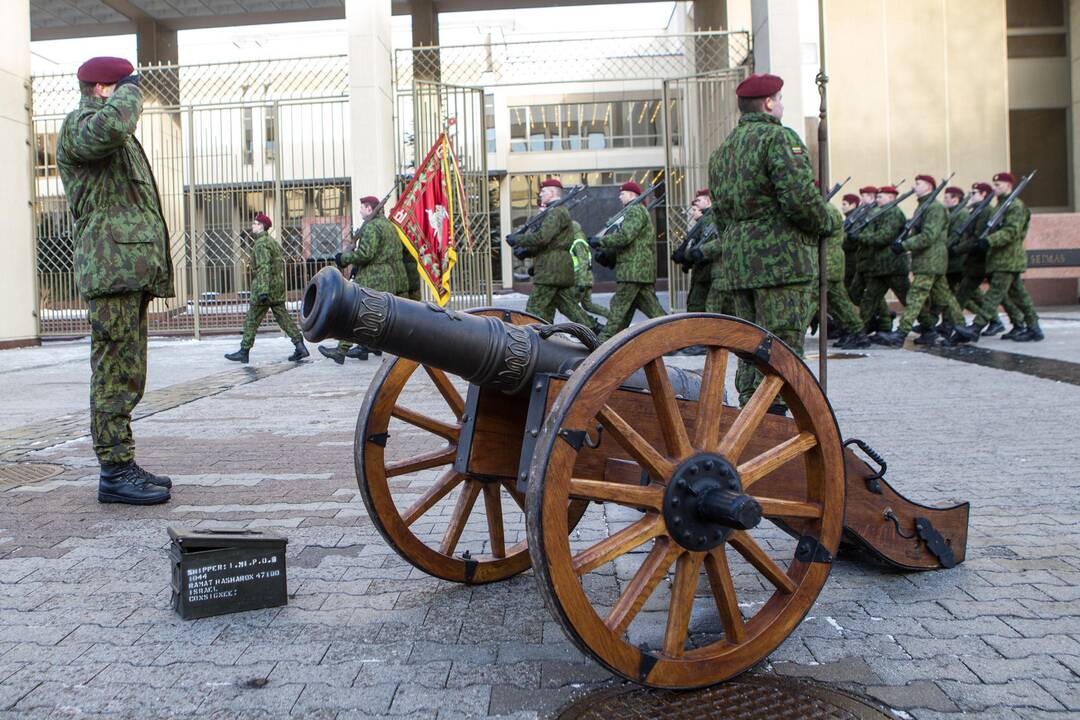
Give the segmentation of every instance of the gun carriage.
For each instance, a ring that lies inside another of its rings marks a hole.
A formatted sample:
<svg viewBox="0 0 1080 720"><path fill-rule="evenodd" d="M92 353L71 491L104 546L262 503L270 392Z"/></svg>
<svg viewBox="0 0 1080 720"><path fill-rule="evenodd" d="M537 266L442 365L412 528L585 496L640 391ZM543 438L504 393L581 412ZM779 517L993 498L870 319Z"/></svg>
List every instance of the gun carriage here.
<svg viewBox="0 0 1080 720"><path fill-rule="evenodd" d="M909 502L883 481L884 461L872 468L846 447L827 399L802 359L759 326L730 317L700 313L665 316L627 329L599 347L589 330L575 325L548 325L525 313L496 309L456 312L362 288L328 267L314 277L304 296L302 326L308 340L347 339L388 353L368 391L356 427L354 457L360 492L377 530L404 559L430 575L468 584L492 583L533 568L541 594L552 614L578 648L621 677L655 687L686 688L713 684L745 671L773 651L799 624L823 586L843 539L861 545L894 566L911 570L950 567L965 557L968 505L934 509ZM751 401L741 409L724 403L725 375L737 358L749 361L765 375ZM664 356L693 344L707 347L701 374L678 367ZM791 418L766 412L779 396L790 407Z"/></svg>

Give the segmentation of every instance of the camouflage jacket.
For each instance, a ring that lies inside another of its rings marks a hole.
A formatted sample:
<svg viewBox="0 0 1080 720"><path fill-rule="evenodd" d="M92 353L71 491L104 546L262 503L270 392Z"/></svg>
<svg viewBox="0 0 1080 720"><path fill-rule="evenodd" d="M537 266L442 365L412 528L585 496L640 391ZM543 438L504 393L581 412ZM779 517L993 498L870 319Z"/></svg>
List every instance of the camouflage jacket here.
<svg viewBox="0 0 1080 720"><path fill-rule="evenodd" d="M982 279L987 276L986 263L986 251L978 247L976 243L977 238L983 232L993 212L989 206L984 209L965 234L957 241L955 248L963 259L963 272L967 277Z"/></svg>
<svg viewBox="0 0 1080 720"><path fill-rule="evenodd" d="M734 289L769 287L809 281L816 276L815 248L819 237L832 233L834 221L815 186L806 148L796 134L773 116L763 113L745 113L721 146L712 153L709 163L709 185L713 199L712 211L718 229L723 237L722 268L725 288Z"/></svg>
<svg viewBox="0 0 1080 720"><path fill-rule="evenodd" d="M592 287L594 280L592 269L592 253L583 230L577 221L573 221L572 225L574 238L570 249L570 253L574 271L576 287Z"/></svg>
<svg viewBox="0 0 1080 720"><path fill-rule="evenodd" d="M957 207L948 210L948 222L946 243L948 258L947 274L963 273L965 255L957 250L961 240L958 232L960 227L966 221L971 210Z"/></svg>
<svg viewBox="0 0 1080 720"><path fill-rule="evenodd" d="M916 232L903 241L902 246L911 253L911 270L912 274L941 275L945 274L948 265L946 244L947 220L945 206L934 200L921 216ZM917 199L920 207L927 202L927 197Z"/></svg>
<svg viewBox="0 0 1080 720"><path fill-rule="evenodd" d="M839 209L830 204L825 205L829 213L833 218L835 231L829 236L826 247L826 260L827 270L826 281L831 282L844 282L845 266L844 240L846 235L843 229L843 217Z"/></svg>
<svg viewBox="0 0 1080 720"><path fill-rule="evenodd" d="M866 246L862 244L858 238L854 238L849 234L845 233L843 244L843 248L845 252L846 262L854 262L856 272L866 274L869 267L871 254ZM850 212L844 216L850 215Z"/></svg>
<svg viewBox="0 0 1080 720"><path fill-rule="evenodd" d="M57 138L57 166L75 222L74 239L74 263L76 286L87 299L120 293L144 291L155 297L168 297L175 294L169 237L154 177L143 148L133 134L142 111L142 93L137 86L130 84L118 87L109 99L83 96L78 108L65 117Z"/></svg>
<svg viewBox="0 0 1080 720"><path fill-rule="evenodd" d="M391 293L398 293L401 287L407 287L407 280L397 235L391 223L384 217L372 217L363 224L355 249L351 252L342 254L341 263L354 266L353 281L365 287Z"/></svg>
<svg viewBox="0 0 1080 720"><path fill-rule="evenodd" d="M616 262L615 269L617 282L654 283L656 279L656 254L655 231L649 211L640 202L627 210L620 228L601 239L601 249L615 255Z"/></svg>
<svg viewBox="0 0 1080 720"><path fill-rule="evenodd" d="M987 273L1002 272L1024 272L1027 268L1026 255L1023 245L1030 221L1030 211L1018 197L1007 209L1000 225L987 238L988 247L986 262ZM994 204L995 209L1000 206L1003 198L999 197Z"/></svg>
<svg viewBox="0 0 1080 720"><path fill-rule="evenodd" d="M859 241L866 250L865 265L860 264L860 271L869 276L881 276L908 273L908 254L895 255L891 248L892 243L900 234L906 221L903 211L897 206L880 215L859 234Z"/></svg>
<svg viewBox="0 0 1080 720"><path fill-rule="evenodd" d="M251 299L257 301L261 295L266 294L270 303L284 302L286 298L285 277L285 264L281 246L265 231L258 235L255 239L252 251L251 264L252 279L251 284Z"/></svg>
<svg viewBox="0 0 1080 720"><path fill-rule="evenodd" d="M421 290L422 284L417 262L405 244L401 242L402 248L402 261L404 269L405 283L399 294L405 295L417 293Z"/></svg>
<svg viewBox="0 0 1080 720"><path fill-rule="evenodd" d="M566 206L558 206L547 212L538 230L524 235L518 240L518 246L535 252L533 283L561 287L571 287L575 285L574 266L569 252L573 239L573 228L570 214Z"/></svg>
<svg viewBox="0 0 1080 720"><path fill-rule="evenodd" d="M708 241L700 243L696 246L706 257L705 261L693 266L690 273L690 285L703 284L712 284L714 274L722 263L717 262L722 252L719 242L719 234L715 229L715 223L711 211L707 209L701 217L701 221L705 223L702 230L703 235L712 235Z"/></svg>

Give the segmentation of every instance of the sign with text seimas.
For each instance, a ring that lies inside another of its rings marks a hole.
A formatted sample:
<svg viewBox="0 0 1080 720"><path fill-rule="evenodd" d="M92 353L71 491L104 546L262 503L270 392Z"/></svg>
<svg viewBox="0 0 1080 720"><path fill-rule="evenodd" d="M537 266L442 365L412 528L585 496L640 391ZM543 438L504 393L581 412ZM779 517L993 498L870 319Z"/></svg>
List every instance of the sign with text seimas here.
<svg viewBox="0 0 1080 720"><path fill-rule="evenodd" d="M1079 267L1080 263L1080 249L1072 248L1066 249L1049 249L1027 250L1027 262L1028 268Z"/></svg>
<svg viewBox="0 0 1080 720"><path fill-rule="evenodd" d="M169 528L168 532L173 541L170 550L172 589L172 606L184 620L287 604L285 556L286 538L268 531L244 530L188 530Z"/></svg>

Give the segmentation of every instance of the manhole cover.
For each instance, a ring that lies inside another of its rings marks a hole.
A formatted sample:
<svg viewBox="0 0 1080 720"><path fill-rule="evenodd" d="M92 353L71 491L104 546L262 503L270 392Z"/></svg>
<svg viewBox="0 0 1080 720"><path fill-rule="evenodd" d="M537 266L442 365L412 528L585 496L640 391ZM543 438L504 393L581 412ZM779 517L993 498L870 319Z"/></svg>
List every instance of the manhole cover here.
<svg viewBox="0 0 1080 720"><path fill-rule="evenodd" d="M812 720L878 720L892 717L884 709L868 700L818 684L778 677L757 675L746 675L719 685L695 691L667 691L628 685L606 688L587 695L561 711L559 720L603 720L614 717L630 720L662 718L666 720L730 719L749 720L801 719Z"/></svg>
<svg viewBox="0 0 1080 720"><path fill-rule="evenodd" d="M0 487L7 487L38 482L52 478L62 473L65 469L63 465L36 463L14 463L10 464L0 464Z"/></svg>

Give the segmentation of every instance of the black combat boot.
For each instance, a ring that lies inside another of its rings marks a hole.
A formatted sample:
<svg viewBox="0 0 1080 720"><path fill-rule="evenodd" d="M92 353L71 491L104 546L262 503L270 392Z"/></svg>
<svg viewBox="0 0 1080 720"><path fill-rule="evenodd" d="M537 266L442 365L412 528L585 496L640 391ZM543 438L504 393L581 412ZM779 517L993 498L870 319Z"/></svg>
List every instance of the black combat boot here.
<svg viewBox="0 0 1080 720"><path fill-rule="evenodd" d="M981 336L988 337L1001 333L1005 330L1005 326L998 318L994 318L988 326L982 331Z"/></svg>
<svg viewBox="0 0 1080 720"><path fill-rule="evenodd" d="M345 357L365 361L369 359L369 353L365 347L358 345L354 345L345 353Z"/></svg>
<svg viewBox="0 0 1080 720"><path fill-rule="evenodd" d="M915 345L926 346L934 346L939 341L941 337L937 331L933 330L928 330L920 335L920 336L913 341Z"/></svg>
<svg viewBox="0 0 1080 720"><path fill-rule="evenodd" d="M901 332L899 329L891 332L880 332L878 333L881 343L882 344L888 347L902 347L908 332Z"/></svg>
<svg viewBox="0 0 1080 720"><path fill-rule="evenodd" d="M339 365L343 365L345 361L345 354L336 348L330 348L320 345L317 350L325 357L329 358Z"/></svg>
<svg viewBox="0 0 1080 720"><path fill-rule="evenodd" d="M168 488L151 482L148 478L154 476L141 469L133 460L125 463L102 464L99 479L98 499L100 503L118 503L138 505L146 505L162 503L170 500L170 492Z"/></svg>
<svg viewBox="0 0 1080 720"><path fill-rule="evenodd" d="M310 354L306 347L305 343L301 340L295 344L295 351L286 359L289 361L298 362L310 356Z"/></svg>
<svg viewBox="0 0 1080 720"><path fill-rule="evenodd" d="M949 339L955 344L964 343L977 343L980 336L981 328L977 330L977 320L972 326L958 325L953 327L953 332Z"/></svg>
<svg viewBox="0 0 1080 720"><path fill-rule="evenodd" d="M1027 328L1025 324L1020 323L1014 325L1010 330L1002 335L1000 339L1007 340L1015 340L1017 336L1025 332Z"/></svg>
<svg viewBox="0 0 1080 720"><path fill-rule="evenodd" d="M172 487L172 482L170 477L165 475L158 475L151 473L143 468L133 461L134 469L151 484L168 489Z"/></svg>
<svg viewBox="0 0 1080 720"><path fill-rule="evenodd" d="M1036 342L1044 340L1044 335L1037 321L1029 324L1026 330L1013 338L1017 342Z"/></svg>
<svg viewBox="0 0 1080 720"><path fill-rule="evenodd" d="M240 348L239 350L232 353L225 354L224 356L227 360L245 363L245 364L249 362L249 349L245 348Z"/></svg>
<svg viewBox="0 0 1080 720"><path fill-rule="evenodd" d="M917 322L913 327L912 330L915 333L921 335L932 330L932 327L929 327Z"/></svg>
<svg viewBox="0 0 1080 720"><path fill-rule="evenodd" d="M934 331L940 335L938 336L947 337L951 332L952 326L948 324L944 319L934 327Z"/></svg>

